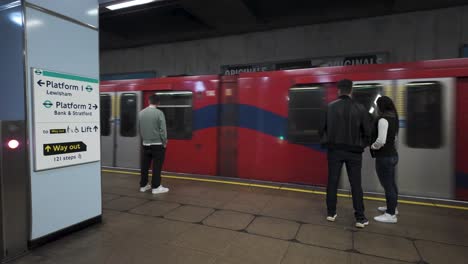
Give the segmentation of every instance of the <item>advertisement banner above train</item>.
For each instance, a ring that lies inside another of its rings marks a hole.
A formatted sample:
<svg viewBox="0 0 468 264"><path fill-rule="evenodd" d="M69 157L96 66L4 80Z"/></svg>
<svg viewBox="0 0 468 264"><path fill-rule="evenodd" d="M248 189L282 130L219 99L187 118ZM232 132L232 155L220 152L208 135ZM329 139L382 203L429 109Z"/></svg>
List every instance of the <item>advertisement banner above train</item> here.
<svg viewBox="0 0 468 264"><path fill-rule="evenodd" d="M237 65L225 65L221 66L221 75L237 75L241 73L281 70L303 69L308 68L322 67L345 66L371 64L382 64L388 62L388 53L375 53L371 54L365 54L342 56L335 56L306 59L302 59L274 62L257 63Z"/></svg>
<svg viewBox="0 0 468 264"><path fill-rule="evenodd" d="M311 60L312 67L322 67L345 66L359 65L372 64L382 64L388 62L388 53L377 53L375 54L369 54L355 55L335 57L331 57L315 58Z"/></svg>

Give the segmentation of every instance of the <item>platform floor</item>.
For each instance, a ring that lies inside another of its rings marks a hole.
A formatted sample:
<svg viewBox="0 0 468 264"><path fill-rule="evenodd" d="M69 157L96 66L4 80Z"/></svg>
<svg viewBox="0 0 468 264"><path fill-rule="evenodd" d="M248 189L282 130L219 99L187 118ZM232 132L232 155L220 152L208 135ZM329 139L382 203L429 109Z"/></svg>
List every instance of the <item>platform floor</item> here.
<svg viewBox="0 0 468 264"><path fill-rule="evenodd" d="M163 179L163 184L171 189L168 194L158 195L138 192L138 176L103 172L103 223L73 234L34 250L28 255L14 262L18 264L31 263L51 264L56 263L103 263L116 264L120 263L219 264L280 263L285 264L308 263L370 263L374 264L421 263L468 263L468 211L415 205L399 205L399 224L381 224L372 220L367 228L359 230L354 227L354 222L351 198L339 198L337 223L330 223L325 220L325 197L321 195L253 187L172 179ZM383 202L365 201L367 218L371 219L378 214L376 208Z"/></svg>

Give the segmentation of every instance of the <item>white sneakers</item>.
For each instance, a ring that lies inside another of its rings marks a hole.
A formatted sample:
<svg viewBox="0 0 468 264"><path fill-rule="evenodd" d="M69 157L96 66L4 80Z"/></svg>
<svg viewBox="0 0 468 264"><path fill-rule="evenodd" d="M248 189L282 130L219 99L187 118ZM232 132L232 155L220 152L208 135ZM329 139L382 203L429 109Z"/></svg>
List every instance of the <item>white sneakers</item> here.
<svg viewBox="0 0 468 264"><path fill-rule="evenodd" d="M357 220L355 224L355 227L360 228L364 228L364 227L369 225L369 220L366 218L362 218L364 219Z"/></svg>
<svg viewBox="0 0 468 264"><path fill-rule="evenodd" d="M169 188L163 187L161 184L158 188L152 189L152 194L158 194L167 193L169 190Z"/></svg>
<svg viewBox="0 0 468 264"><path fill-rule="evenodd" d="M374 220L379 222L386 223L397 223L397 219L396 215L391 215L387 213L385 213L379 216L374 217Z"/></svg>
<svg viewBox="0 0 468 264"><path fill-rule="evenodd" d="M336 214L332 216L327 216L326 219L327 221L334 222L337 216L337 214Z"/></svg>
<svg viewBox="0 0 468 264"><path fill-rule="evenodd" d="M151 189L151 185L147 185L145 186L140 188L140 192L145 192Z"/></svg>
<svg viewBox="0 0 468 264"><path fill-rule="evenodd" d="M386 223L397 223L397 216L399 213L397 209L395 209L395 215L393 215L386 213L387 209L387 207L385 206L380 206L382 207L378 207L378 211L382 212L383 214L379 216L374 217L374 220L379 222Z"/></svg>
<svg viewBox="0 0 468 264"><path fill-rule="evenodd" d="M368 225L369 225L369 221L365 217L359 220L356 220L355 226L359 228L363 228ZM326 218L327 221L331 222L335 222L336 218L337 218L337 214L332 215L328 215Z"/></svg>
<svg viewBox="0 0 468 264"><path fill-rule="evenodd" d="M169 188L163 187L161 184L158 188L154 188L153 190L151 187L151 185L146 185L145 187L141 187L140 190L140 192L145 192L149 190L152 189L152 190L152 194L158 194L167 193L169 190Z"/></svg>
<svg viewBox="0 0 468 264"><path fill-rule="evenodd" d="M381 213L386 213L387 207L385 206L381 206L383 207L378 207L378 211L383 212ZM395 209L395 215L398 215L399 214L398 209Z"/></svg>

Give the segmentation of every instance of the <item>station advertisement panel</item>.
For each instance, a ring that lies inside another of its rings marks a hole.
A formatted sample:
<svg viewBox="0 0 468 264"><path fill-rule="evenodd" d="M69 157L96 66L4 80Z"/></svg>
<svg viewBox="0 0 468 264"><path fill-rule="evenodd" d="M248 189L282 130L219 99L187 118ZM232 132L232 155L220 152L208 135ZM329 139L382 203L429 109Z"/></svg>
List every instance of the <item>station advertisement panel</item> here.
<svg viewBox="0 0 468 264"><path fill-rule="evenodd" d="M99 80L71 74L51 71L45 69L31 68L33 96L33 124L34 170L38 171L100 161L100 131L99 98Z"/></svg>

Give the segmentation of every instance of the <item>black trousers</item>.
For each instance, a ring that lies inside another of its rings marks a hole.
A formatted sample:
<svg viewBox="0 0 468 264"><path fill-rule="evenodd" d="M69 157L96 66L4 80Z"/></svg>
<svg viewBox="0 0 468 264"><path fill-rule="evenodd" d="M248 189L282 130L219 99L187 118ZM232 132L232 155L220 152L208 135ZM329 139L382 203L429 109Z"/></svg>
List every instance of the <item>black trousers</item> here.
<svg viewBox="0 0 468 264"><path fill-rule="evenodd" d="M395 215L395 211L397 206L398 200L398 188L396 183L395 174L396 166L398 162L398 156L384 157L376 157L376 169L380 182L384 189L386 198L387 210L386 212L392 215Z"/></svg>
<svg viewBox="0 0 468 264"><path fill-rule="evenodd" d="M328 215L333 215L336 213L337 195L337 191L342 167L344 162L346 168L351 188L353 204L356 219L359 220L365 218L364 211L363 192L361 182L362 153L358 153L341 150L329 150L328 155L328 174L327 197L327 203Z"/></svg>
<svg viewBox="0 0 468 264"><path fill-rule="evenodd" d="M161 184L161 172L165 156L165 148L161 145L153 145L149 146L143 146L143 152L141 162L141 174L140 187L145 187L148 183L148 173L152 161L152 188L158 188Z"/></svg>

